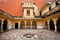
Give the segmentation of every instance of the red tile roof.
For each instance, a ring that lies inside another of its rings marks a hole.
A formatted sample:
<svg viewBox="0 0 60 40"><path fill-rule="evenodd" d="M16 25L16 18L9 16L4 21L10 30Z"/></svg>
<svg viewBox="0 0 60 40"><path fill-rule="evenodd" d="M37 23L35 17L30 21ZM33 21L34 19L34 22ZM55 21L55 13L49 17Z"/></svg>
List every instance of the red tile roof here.
<svg viewBox="0 0 60 40"><path fill-rule="evenodd" d="M25 0L6 0L4 1L0 0L0 9L1 9L13 16L23 16L21 3ZM46 0L33 0L33 3L34 1L39 8L40 8L45 4ZM30 1L31 0L29 0L29 1Z"/></svg>

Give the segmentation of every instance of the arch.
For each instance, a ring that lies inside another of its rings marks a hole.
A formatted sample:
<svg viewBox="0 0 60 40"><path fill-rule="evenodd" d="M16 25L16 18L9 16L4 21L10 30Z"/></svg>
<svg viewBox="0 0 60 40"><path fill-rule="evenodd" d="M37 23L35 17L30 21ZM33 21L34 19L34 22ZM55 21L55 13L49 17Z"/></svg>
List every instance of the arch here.
<svg viewBox="0 0 60 40"><path fill-rule="evenodd" d="M26 27L27 29L31 29L30 23L31 24L29 20L26 22Z"/></svg>
<svg viewBox="0 0 60 40"><path fill-rule="evenodd" d="M0 32L1 30L1 25L2 21L0 19Z"/></svg>
<svg viewBox="0 0 60 40"><path fill-rule="evenodd" d="M58 2L59 0L56 1L56 6L60 5Z"/></svg>
<svg viewBox="0 0 60 40"><path fill-rule="evenodd" d="M6 31L7 30L7 26L8 22L9 21L5 20L3 22L3 31Z"/></svg>
<svg viewBox="0 0 60 40"><path fill-rule="evenodd" d="M21 20L20 29L25 29L25 23L26 22L22 21Z"/></svg>
<svg viewBox="0 0 60 40"><path fill-rule="evenodd" d="M33 21L32 24L32 29L37 29L37 25L36 21Z"/></svg>
<svg viewBox="0 0 60 40"><path fill-rule="evenodd" d="M54 20L53 22L52 18L49 23L50 23L49 26L50 24L50 28L51 30L55 30Z"/></svg>
<svg viewBox="0 0 60 40"><path fill-rule="evenodd" d="M27 10L27 16L30 16L30 10Z"/></svg>
<svg viewBox="0 0 60 40"><path fill-rule="evenodd" d="M48 29L48 22L46 20L45 24L45 28Z"/></svg>
<svg viewBox="0 0 60 40"><path fill-rule="evenodd" d="M58 32L60 32L60 16L56 22Z"/></svg>

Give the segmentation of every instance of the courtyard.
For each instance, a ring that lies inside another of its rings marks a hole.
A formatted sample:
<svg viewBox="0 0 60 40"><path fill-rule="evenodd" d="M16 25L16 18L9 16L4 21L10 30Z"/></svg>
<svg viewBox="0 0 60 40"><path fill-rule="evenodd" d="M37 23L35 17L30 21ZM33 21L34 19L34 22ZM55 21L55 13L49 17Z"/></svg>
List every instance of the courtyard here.
<svg viewBox="0 0 60 40"><path fill-rule="evenodd" d="M1 33L0 36L0 40L60 40L60 33L54 32L49 30L43 29L44 30L40 29L41 30L37 29L19 29L21 30L16 29L15 30L11 30L6 32Z"/></svg>

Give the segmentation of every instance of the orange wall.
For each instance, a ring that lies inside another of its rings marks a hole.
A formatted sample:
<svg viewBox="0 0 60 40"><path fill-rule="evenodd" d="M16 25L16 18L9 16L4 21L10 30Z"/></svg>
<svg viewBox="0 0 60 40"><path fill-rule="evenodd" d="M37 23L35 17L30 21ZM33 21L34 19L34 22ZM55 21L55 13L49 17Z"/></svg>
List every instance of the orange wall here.
<svg viewBox="0 0 60 40"><path fill-rule="evenodd" d="M17 16L23 16L21 3L25 0L8 0L4 1L4 2L0 0L0 9L1 9L10 14L10 15ZM39 8L40 8L45 4L46 0L34 0L34 1Z"/></svg>

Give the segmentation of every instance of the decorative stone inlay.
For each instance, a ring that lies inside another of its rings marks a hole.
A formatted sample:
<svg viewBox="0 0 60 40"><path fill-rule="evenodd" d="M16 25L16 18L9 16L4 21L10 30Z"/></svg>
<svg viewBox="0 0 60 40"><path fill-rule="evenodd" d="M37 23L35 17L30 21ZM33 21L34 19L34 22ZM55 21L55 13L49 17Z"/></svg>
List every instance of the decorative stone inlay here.
<svg viewBox="0 0 60 40"><path fill-rule="evenodd" d="M34 37L34 34L29 33L27 34L22 35L27 38L31 38Z"/></svg>
<svg viewBox="0 0 60 40"><path fill-rule="evenodd" d="M23 37L21 38L28 40L26 39L31 39L32 40L37 38L38 36L36 34L32 33L27 33L22 35Z"/></svg>

